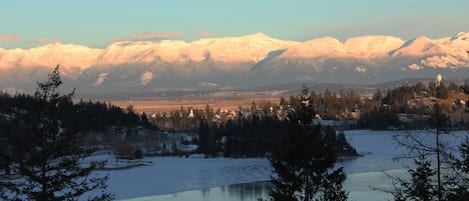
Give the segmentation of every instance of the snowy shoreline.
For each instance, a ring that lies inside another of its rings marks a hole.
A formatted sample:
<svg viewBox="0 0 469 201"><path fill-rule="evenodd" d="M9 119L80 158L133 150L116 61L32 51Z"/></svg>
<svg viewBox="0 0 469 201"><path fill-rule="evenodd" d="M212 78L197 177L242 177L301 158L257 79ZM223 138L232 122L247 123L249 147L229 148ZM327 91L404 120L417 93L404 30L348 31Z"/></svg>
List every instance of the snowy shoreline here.
<svg viewBox="0 0 469 201"><path fill-rule="evenodd" d="M120 200L176 194L191 191L204 191L209 189L243 183L252 183L271 180L272 171L269 162L266 158L244 158L240 159L228 158L205 158L201 156L193 156L188 158L178 157L145 157L144 160L148 165L121 170L99 171L99 174L110 174L108 192L115 193L116 199ZM347 188L355 198L371 195L384 196L382 192L373 192L368 186L373 185L383 185L387 183L382 180L383 172L401 171L406 161L393 161L394 157L407 152L404 148L399 146L394 140L395 135L405 135L409 133L418 134L425 134L429 139L433 139L432 131L383 131L353 130L344 132L347 138L359 153L366 153L362 156L351 159L341 160L336 166L343 166L349 178L346 182ZM116 160L110 155L106 155L111 165Z"/></svg>

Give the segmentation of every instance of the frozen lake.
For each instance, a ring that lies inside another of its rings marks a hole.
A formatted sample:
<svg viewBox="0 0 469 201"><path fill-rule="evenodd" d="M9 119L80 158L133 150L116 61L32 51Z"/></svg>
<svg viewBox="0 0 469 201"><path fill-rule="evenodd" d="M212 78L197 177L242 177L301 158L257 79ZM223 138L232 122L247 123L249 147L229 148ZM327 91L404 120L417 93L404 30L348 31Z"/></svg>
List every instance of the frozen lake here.
<svg viewBox="0 0 469 201"><path fill-rule="evenodd" d="M263 181L265 182L259 182L240 184L236 184L206 189L181 192L161 195L144 197L129 199L126 201L206 201L256 201L260 198L265 200L269 200L269 193L271 186L270 182ZM344 186L349 192L349 200L361 201L392 200L391 195L376 191L371 190L370 186L381 187L388 187L391 185L390 180L383 176L383 172L369 172L365 173L357 173L349 174ZM404 171L403 169L386 171L387 174L396 175L402 175Z"/></svg>
<svg viewBox="0 0 469 201"><path fill-rule="evenodd" d="M110 175L109 188L111 192L115 193L118 199L136 201L178 201L182 200L201 201L219 200L236 201L255 201L259 198L267 199L270 188L270 182L264 182L270 179L271 171L268 161L262 158L246 159L236 159L216 158L212 159L196 158L181 158L168 157L164 158L148 158L154 165L125 170L111 171ZM346 136L352 144L363 156L356 158L342 159L337 165L344 167L348 177L345 183L345 189L349 191L349 200L386 200L391 199L391 195L373 190L369 187L389 187L391 183L390 179L384 176L384 172L393 175L406 175L402 168L406 161L393 161L395 157L406 153L406 149L398 145L394 139L396 135L402 137L411 134L420 136L430 141L435 137L432 131L369 131L357 130L345 132ZM453 137L443 137L455 144L458 140Z"/></svg>

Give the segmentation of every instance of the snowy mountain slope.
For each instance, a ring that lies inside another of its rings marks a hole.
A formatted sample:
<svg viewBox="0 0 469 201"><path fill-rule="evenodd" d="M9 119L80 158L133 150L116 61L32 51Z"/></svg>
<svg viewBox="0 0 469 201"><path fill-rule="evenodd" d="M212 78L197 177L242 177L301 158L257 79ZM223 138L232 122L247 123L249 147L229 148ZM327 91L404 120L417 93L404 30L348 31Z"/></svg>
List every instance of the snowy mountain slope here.
<svg viewBox="0 0 469 201"><path fill-rule="evenodd" d="M287 49L279 58L311 58L323 56L338 56L336 57L344 56L346 53L343 43L337 39L330 37L320 38L306 41L297 45Z"/></svg>
<svg viewBox="0 0 469 201"><path fill-rule="evenodd" d="M407 41L391 36L364 36L347 39L343 42L331 37L326 37L300 42L275 39L261 33L235 37L207 38L189 42L174 40L150 41L123 41L111 43L104 49L93 48L77 45L56 43L28 49L0 49L0 86L18 88L28 86L35 87L35 80L42 80L49 70L59 63L65 76L78 89L99 91L104 90L116 91L123 90L153 91L161 89L188 89L243 88L306 81L346 83L373 83L419 77L432 77L437 73L458 78L466 78L469 65L469 33L462 32L452 36L436 39L432 39L422 36Z"/></svg>
<svg viewBox="0 0 469 201"><path fill-rule="evenodd" d="M336 38L326 37L312 40L301 43L288 49L282 56L284 58L311 58L324 56L329 57L349 57L369 59L376 57L383 57L391 51L400 47L405 43L402 39L390 36L364 36L360 37L350 38L343 43Z"/></svg>
<svg viewBox="0 0 469 201"><path fill-rule="evenodd" d="M150 63L155 60L162 60L168 62L186 62L188 61L201 62L209 59L214 61L227 62L257 62L266 57L269 51L287 48L298 43L291 41L285 41L273 39L262 33L255 34L239 37L231 37L204 39L197 40L191 43L187 43L183 41L174 41L166 40L155 42L144 41L132 42L126 41L113 43L106 48L98 60L99 64L107 64L115 65L127 63Z"/></svg>
<svg viewBox="0 0 469 201"><path fill-rule="evenodd" d="M206 46L212 60L226 63L227 62L258 62L268 56L269 52L288 48L297 44L299 42L291 41L287 41L270 38L270 37L262 33L258 33L239 37L227 37L216 39L203 39L193 42L191 46L200 47Z"/></svg>
<svg viewBox="0 0 469 201"><path fill-rule="evenodd" d="M390 36L361 36L363 37L348 38L344 43L346 50L349 54L349 56L354 57L367 59L366 58L382 57L386 56L387 53L400 47L406 42L399 38Z"/></svg>
<svg viewBox="0 0 469 201"><path fill-rule="evenodd" d="M0 51L0 69L2 69L22 66L23 67L55 67L55 65L60 64L69 68L77 67L81 70L88 68L96 64L97 57L102 53L102 49L96 49L78 45L68 44L55 43L28 49L15 49Z"/></svg>

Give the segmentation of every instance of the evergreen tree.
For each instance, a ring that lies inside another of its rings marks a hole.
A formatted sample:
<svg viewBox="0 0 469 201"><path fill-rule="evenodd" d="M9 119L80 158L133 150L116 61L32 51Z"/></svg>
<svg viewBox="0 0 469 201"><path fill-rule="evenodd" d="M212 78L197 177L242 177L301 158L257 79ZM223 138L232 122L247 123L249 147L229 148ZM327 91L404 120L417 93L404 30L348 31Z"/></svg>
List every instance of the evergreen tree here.
<svg viewBox="0 0 469 201"><path fill-rule="evenodd" d="M288 105L288 103L284 96L281 96L279 105L284 107Z"/></svg>
<svg viewBox="0 0 469 201"><path fill-rule="evenodd" d="M199 138L198 142L199 142L198 152L207 155L214 156L219 152L218 148L216 130L212 127L210 125L208 121L204 119L201 119L199 123Z"/></svg>
<svg viewBox="0 0 469 201"><path fill-rule="evenodd" d="M307 201L314 200L331 200L335 201L347 199L347 193L342 189L342 185L346 177L342 169L332 169L338 157L338 152L335 131L330 127L314 126L311 124L314 111L309 101L309 90L304 86L301 94L299 98L299 104L295 111L289 114L290 121L288 131L284 133L277 145L274 149L269 160L276 174L273 178L273 188L270 194L271 200L278 201L278 200L285 201L303 200Z"/></svg>
<svg viewBox="0 0 469 201"><path fill-rule="evenodd" d="M384 191L393 194L395 200L428 200L467 201L469 196L469 137L466 138L459 147L460 154L456 156L452 154L452 148L441 144L439 149L430 144L424 140L412 135L409 135L403 140L396 138L399 144L407 148L410 152L404 158L414 157L414 167L406 169L410 176L410 180L398 177L393 177L394 181L397 181L394 189ZM442 163L443 170L439 181L438 177L437 166L432 168L432 161L426 156L434 156L439 151L443 158Z"/></svg>
<svg viewBox="0 0 469 201"><path fill-rule="evenodd" d="M464 82L464 84L462 88L465 93L468 94L469 94L469 79L466 79Z"/></svg>
<svg viewBox="0 0 469 201"><path fill-rule="evenodd" d="M373 100L377 102L380 104L383 98L383 96L381 90L378 89L373 95L372 100Z"/></svg>
<svg viewBox="0 0 469 201"><path fill-rule="evenodd" d="M337 136L337 143L339 150L341 156L358 156L358 154L356 150L347 140L343 131L341 131Z"/></svg>
<svg viewBox="0 0 469 201"><path fill-rule="evenodd" d="M452 81L448 87L450 91L455 91L459 90L459 86L454 82Z"/></svg>
<svg viewBox="0 0 469 201"><path fill-rule="evenodd" d="M32 113L27 114L32 120L32 124L25 128L30 132L19 133L13 138L9 138L15 152L21 153L15 164L11 165L11 170L13 174L19 175L22 179L11 180L1 183L7 193L6 195L2 195L4 200L32 200L41 201L76 200L89 191L104 190L106 186L107 177L94 177L91 172L104 165L103 162L92 162L85 165L82 160L91 155L93 150L80 146L80 137L70 129L64 128L62 124L62 120L59 118L60 106L59 100L64 99L70 102L73 93L66 95L60 96L56 90L62 83L59 73L59 65L52 72L46 82L38 83L38 88L34 96L35 100ZM114 196L102 191L102 194L88 199L93 201L110 200Z"/></svg>
<svg viewBox="0 0 469 201"><path fill-rule="evenodd" d="M410 181L402 180L403 179L398 180L399 186L396 192L401 192L397 194L394 193L395 200L405 200L426 201L437 200L437 190L434 184L434 178L436 174L431 165L430 161L425 158L425 154L421 154L418 158L414 160L415 168L408 168L407 170L411 177Z"/></svg>
<svg viewBox="0 0 469 201"><path fill-rule="evenodd" d="M459 149L461 158L457 158L451 155L450 159L452 169L455 173L445 178L448 184L447 188L449 192L447 194L447 200L452 201L466 201L469 197L469 137L466 137L464 141L461 145Z"/></svg>
<svg viewBox="0 0 469 201"><path fill-rule="evenodd" d="M143 126L148 128L151 127L156 128L156 130L158 130L156 126L151 125L145 112L143 112L140 117L140 119L142 123Z"/></svg>

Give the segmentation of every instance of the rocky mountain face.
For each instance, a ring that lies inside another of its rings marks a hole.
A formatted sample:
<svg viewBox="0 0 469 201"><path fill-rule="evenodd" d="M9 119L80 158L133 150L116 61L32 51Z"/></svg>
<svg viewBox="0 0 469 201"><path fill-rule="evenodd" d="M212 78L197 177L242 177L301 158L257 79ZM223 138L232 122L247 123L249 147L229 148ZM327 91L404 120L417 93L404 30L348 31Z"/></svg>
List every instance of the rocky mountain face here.
<svg viewBox="0 0 469 201"><path fill-rule="evenodd" d="M65 84L86 92L153 91L180 90L209 90L251 88L278 84L308 82L348 83L355 84L370 84L410 78L433 77L439 73L446 77L465 79L469 77L469 33L462 32L453 36L436 39L432 39L422 36L407 41L391 36L366 36L351 38L344 41L329 37L320 38L302 42L274 39L262 33L236 37L207 38L189 42L173 40L151 41L126 41L114 42L103 49L91 48L79 45L56 43L28 49L0 49L0 89L12 88L30 90L35 88L35 81L43 79L57 64L61 65Z"/></svg>

